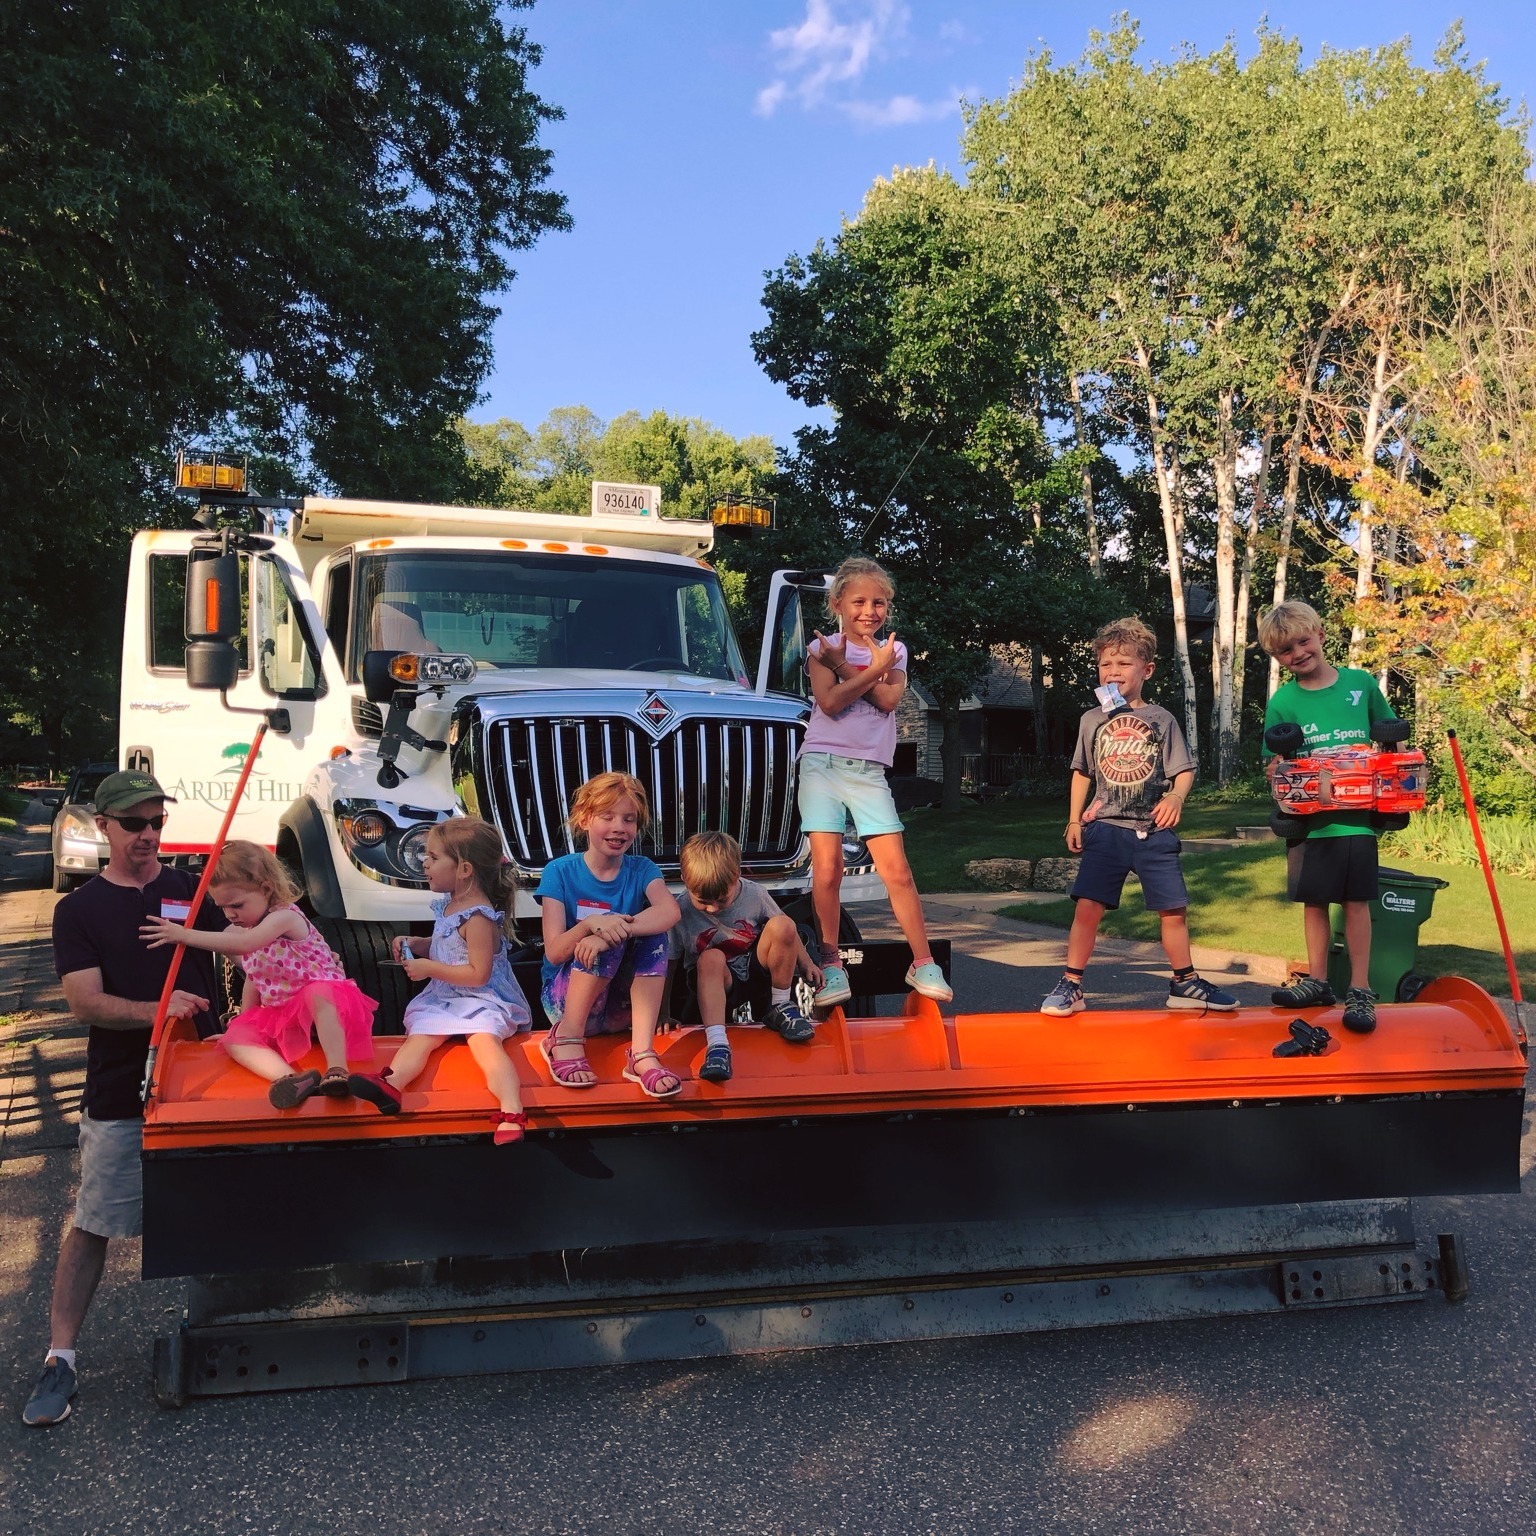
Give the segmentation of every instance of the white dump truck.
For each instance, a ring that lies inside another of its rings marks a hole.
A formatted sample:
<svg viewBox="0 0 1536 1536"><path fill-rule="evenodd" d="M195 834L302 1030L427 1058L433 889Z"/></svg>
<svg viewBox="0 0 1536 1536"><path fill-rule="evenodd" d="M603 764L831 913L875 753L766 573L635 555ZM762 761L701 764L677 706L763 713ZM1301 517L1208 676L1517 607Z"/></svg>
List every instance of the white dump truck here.
<svg viewBox="0 0 1536 1536"><path fill-rule="evenodd" d="M273 720L229 834L271 846L302 879L306 902L354 976L394 1014L406 997L400 971L383 966L393 934L430 918L421 858L430 827L465 810L493 821L520 876L519 918L537 916L531 895L544 864L574 847L564 819L578 785L608 767L633 773L647 787L654 821L640 847L675 880L681 843L700 829L726 829L742 844L745 871L789 905L809 889L808 854L796 814L795 758L806 714L801 599L825 590L821 573L778 573L756 678L748 674L709 555L715 524L661 516L656 488L595 486L593 516L321 498L265 505L205 477L200 531L140 532L133 544L123 649L120 762L155 773L177 803L162 846L166 854L196 856L210 848L262 713ZM224 613L237 657L211 689L188 639L188 561L222 552L240 595L239 627ZM850 833L848 896L881 889Z"/></svg>

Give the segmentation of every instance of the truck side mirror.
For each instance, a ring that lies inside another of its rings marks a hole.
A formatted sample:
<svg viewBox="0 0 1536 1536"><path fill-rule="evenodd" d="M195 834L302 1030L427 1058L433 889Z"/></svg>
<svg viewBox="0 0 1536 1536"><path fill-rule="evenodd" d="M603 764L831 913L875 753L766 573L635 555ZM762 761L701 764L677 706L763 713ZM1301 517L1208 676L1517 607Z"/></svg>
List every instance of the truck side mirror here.
<svg viewBox="0 0 1536 1536"><path fill-rule="evenodd" d="M393 650L371 650L364 653L362 664L362 678L366 700L375 704L384 705L389 703L403 685L391 672L391 666L397 656L405 653Z"/></svg>
<svg viewBox="0 0 1536 1536"><path fill-rule="evenodd" d="M241 604L239 554L232 550L223 552L195 547L189 552L186 587L185 632L189 642L222 641L228 643L239 639L241 631Z"/></svg>
<svg viewBox="0 0 1536 1536"><path fill-rule="evenodd" d="M241 634L241 598L239 554L235 551L193 547L188 556L185 610L185 631L188 643L185 655L186 678L189 688L226 692L237 685L241 661L234 643Z"/></svg>

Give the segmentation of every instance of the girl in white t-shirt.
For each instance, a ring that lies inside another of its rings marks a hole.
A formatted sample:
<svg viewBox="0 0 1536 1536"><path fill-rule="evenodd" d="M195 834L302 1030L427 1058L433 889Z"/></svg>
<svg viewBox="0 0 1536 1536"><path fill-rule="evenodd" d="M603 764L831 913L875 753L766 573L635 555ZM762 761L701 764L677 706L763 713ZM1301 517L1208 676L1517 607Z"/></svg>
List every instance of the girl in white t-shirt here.
<svg viewBox="0 0 1536 1536"><path fill-rule="evenodd" d="M852 996L847 973L839 962L838 944L844 832L850 815L889 893L893 911L914 956L905 982L923 996L947 1003L954 995L930 951L920 899L904 852L903 829L886 777L896 743L895 712L907 685L907 651L893 633L883 641L878 638L894 593L893 583L885 570L872 560L851 556L834 573L827 603L839 629L831 639L817 631L807 654L814 704L799 758L799 810L812 852L813 903L818 923L825 980L814 1001L822 1007L843 1003Z"/></svg>

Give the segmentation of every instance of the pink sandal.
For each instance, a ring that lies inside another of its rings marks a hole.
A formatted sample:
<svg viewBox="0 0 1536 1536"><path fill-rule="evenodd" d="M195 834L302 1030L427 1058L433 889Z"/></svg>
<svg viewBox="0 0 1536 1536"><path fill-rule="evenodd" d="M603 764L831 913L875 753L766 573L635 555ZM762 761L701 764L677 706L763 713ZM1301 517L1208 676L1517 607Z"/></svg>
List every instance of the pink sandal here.
<svg viewBox="0 0 1536 1536"><path fill-rule="evenodd" d="M512 1112L498 1111L493 1118L493 1144L497 1145L516 1144L524 1139L527 1121L526 1112Z"/></svg>
<svg viewBox="0 0 1536 1536"><path fill-rule="evenodd" d="M556 1026L550 1028L539 1042L539 1050L548 1065L553 1083L558 1086L574 1089L589 1089L596 1086L596 1077L585 1055L584 1042L580 1040L570 1040L559 1037ZM582 1054L572 1058L556 1060L553 1055L554 1048L563 1045L576 1045ZM591 1074L590 1081L573 1080L575 1074L583 1072Z"/></svg>
<svg viewBox="0 0 1536 1536"><path fill-rule="evenodd" d="M678 1075L663 1066L654 1050L643 1051L638 1055L631 1050L626 1053L626 1063L622 1076L627 1080L638 1084L647 1095L658 1098L674 1096L682 1090L682 1080ZM638 1063L647 1059L655 1062L655 1066L641 1067ZM658 1082L668 1079L674 1084L670 1087L658 1087Z"/></svg>

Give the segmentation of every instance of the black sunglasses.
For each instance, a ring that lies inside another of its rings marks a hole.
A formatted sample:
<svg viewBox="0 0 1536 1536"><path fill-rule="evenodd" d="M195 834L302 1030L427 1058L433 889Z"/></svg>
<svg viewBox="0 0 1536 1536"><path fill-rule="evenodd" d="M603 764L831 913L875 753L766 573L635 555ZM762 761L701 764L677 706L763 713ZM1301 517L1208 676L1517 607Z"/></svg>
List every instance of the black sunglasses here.
<svg viewBox="0 0 1536 1536"><path fill-rule="evenodd" d="M130 833L141 833L147 829L162 830L167 819L167 814L163 812L155 816L117 816L102 812L106 819L115 821Z"/></svg>

